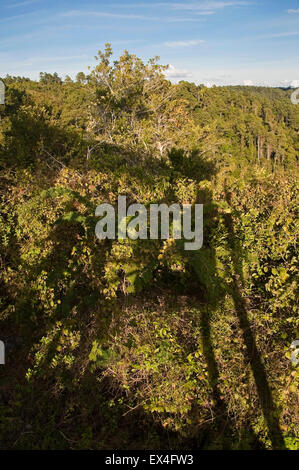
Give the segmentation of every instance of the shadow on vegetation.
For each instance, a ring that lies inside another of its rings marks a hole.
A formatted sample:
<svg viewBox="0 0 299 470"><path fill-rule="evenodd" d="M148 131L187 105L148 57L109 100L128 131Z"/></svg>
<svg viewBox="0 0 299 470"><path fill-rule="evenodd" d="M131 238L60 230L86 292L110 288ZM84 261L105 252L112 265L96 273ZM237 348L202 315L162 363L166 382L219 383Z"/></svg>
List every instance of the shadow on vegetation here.
<svg viewBox="0 0 299 470"><path fill-rule="evenodd" d="M246 302L243 293L243 286L244 282L242 272L242 261L241 256L242 250L238 238L235 233L232 214L228 212L225 216L226 227L229 237L229 245L233 262L234 272L232 275L232 284L231 293L242 333L244 342L246 349L244 353L246 362L248 361L251 367L261 407L268 429L269 435L273 449L285 449L284 441L279 423L279 413L274 403L265 368L255 340L248 315ZM226 187L225 195L227 203L230 205L231 201L231 196Z"/></svg>
<svg viewBox="0 0 299 470"><path fill-rule="evenodd" d="M215 221L219 220L220 213L218 207L213 201L213 194L206 189L199 202L204 202L204 246L195 254L190 255L190 263L200 283L196 290L199 304L201 304L201 324L203 347L203 351L208 368L209 381L213 392L213 399L215 403L215 425L217 429L217 434L224 437L224 445L226 445L225 435L232 433L234 429L234 423L230 420L227 406L218 389L219 372L211 336L211 311L215 310L225 294L229 294L233 300L234 306L246 349L242 349L244 356L245 362L250 364L261 408L268 430L273 449L285 449L284 441L279 424L279 413L274 403L265 368L257 346L248 315L246 302L243 295L242 258L242 249L235 233L232 213L224 213L225 225L228 235L228 244L234 272L227 272L227 279L232 278L232 286L221 284L219 274L216 267L215 250L210 244L210 236L209 232ZM248 444L248 437L256 448L263 448L254 432L249 426L245 440ZM202 174L212 176L217 171L209 165ZM226 188L225 194L226 202L230 205L230 194ZM238 443L242 447L242 440ZM192 284L192 289L196 288Z"/></svg>
<svg viewBox="0 0 299 470"><path fill-rule="evenodd" d="M243 295L242 262L242 251L235 233L233 219L230 214L225 214L225 223L229 238L230 255L233 261L234 273L227 273L233 279L232 288L221 285L216 266L215 251L209 240L209 231L217 221L219 213L217 205L213 201L211 191L201 191L199 203L205 203L204 223L205 237L205 246L195 254L190 254L190 264L196 275L196 280L190 283L189 289L193 296L196 291L201 313L200 321L202 336L204 357L207 364L209 381L214 404L212 425L204 428L208 438L203 437L201 432L191 445L204 447L206 439L216 435L222 448L229 448L229 436L233 434L235 430L234 422L231 418L225 399L221 397L218 384L219 380L219 370L211 336L211 313L217 306L226 293L231 294L246 348L245 353L245 359L250 365L253 374L261 408L266 422L273 449L284 449L284 442L279 426L278 413L274 404L263 363L257 347L248 316L247 308ZM29 277L33 278L46 267L52 266L51 285L56 286L59 282L61 272L68 267L63 260L67 260L67 253L76 242L75 237L69 237L66 243L65 231L72 232L72 220L54 228L49 238L54 242L55 250L30 273ZM62 295L63 299L56 316L51 321L67 318L74 306L78 306L82 316L81 323L84 328L84 309L89 309L96 305L98 298L96 291L88 290L89 279L79 270L74 275L74 281ZM198 181L212 178L216 173L214 165L210 162L205 161L197 151L188 156L181 150L171 150L169 154L172 182L181 177L188 178L195 177ZM250 440L257 449L263 447L254 433L250 426L246 436L240 438L239 445L241 449ZM109 323L109 316L115 305L113 301L106 309L107 314L101 319L102 337L106 334ZM174 290L177 286L174 277L168 277L166 272L164 283ZM143 168L141 172L134 168L134 177L144 178ZM58 339L54 335L52 349L57 349ZM125 166L121 171L131 171L125 159ZM92 384L92 379L87 377L85 387ZM227 190L226 198L229 205L230 196ZM155 176L156 162L151 169ZM86 388L83 395L85 400L88 393ZM172 196L171 190L167 196L170 200ZM132 427L125 418L126 426ZM20 309L26 310L28 306L24 305ZM169 171L169 166L165 165L165 171ZM101 398L95 393L95 400ZM150 163L147 168L150 176ZM190 445L190 440L183 445ZM160 430L164 437L164 430ZM132 414L134 420L136 415ZM105 419L105 415L100 418ZM72 322L71 318L67 321Z"/></svg>

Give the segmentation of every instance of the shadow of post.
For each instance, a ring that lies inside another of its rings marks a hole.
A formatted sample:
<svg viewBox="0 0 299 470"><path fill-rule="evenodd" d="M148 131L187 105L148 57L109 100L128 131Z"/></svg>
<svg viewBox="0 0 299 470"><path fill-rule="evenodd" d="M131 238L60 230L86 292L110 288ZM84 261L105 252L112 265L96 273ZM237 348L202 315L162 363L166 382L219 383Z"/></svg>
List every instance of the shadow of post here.
<svg viewBox="0 0 299 470"><path fill-rule="evenodd" d="M218 384L219 380L219 372L217 363L211 338L211 334L210 317L209 306L207 303L206 308L202 308L201 313L200 321L202 336L203 353L207 366L209 382L212 392L212 396L214 403L214 409L216 410L215 421L215 426L217 430L217 434L221 439L223 441L225 431L231 431L232 427L229 419L229 415L226 403L221 397Z"/></svg>
<svg viewBox="0 0 299 470"><path fill-rule="evenodd" d="M226 397L221 395L220 374L220 369L216 355L212 332L212 317L220 303L224 299L228 289L221 279L216 264L216 254L211 235L218 223L219 213L219 207L214 201L212 190L204 186L199 195L199 202L204 204L204 246L196 252L189 253L190 270L194 272L196 283L193 287L193 293L197 306L200 304L200 325L203 354L207 367L209 385L213 401L213 425L216 432L217 448L219 444L224 449L234 448L236 444L244 449L250 440L255 450L264 447L249 422L244 435L238 432L234 420L230 415L229 405ZM218 172L212 162L205 162L197 157L196 165L192 166L192 160L183 168L188 170L184 176L189 177L198 173L203 178L210 180ZM172 155L172 162L180 161L181 155L177 152ZM237 444L233 439L239 434L239 440Z"/></svg>
<svg viewBox="0 0 299 470"><path fill-rule="evenodd" d="M249 361L253 374L260 403L261 408L268 428L269 435L273 449L285 450L285 445L279 423L278 411L274 403L265 368L255 340L248 316L246 301L243 294L244 282L242 274L242 259L240 255L241 249L238 239L235 234L233 219L232 215L229 213L225 215L225 223L229 237L228 242L234 269L234 273L231 273L232 282L231 293L243 338L246 349L244 350L245 360ZM225 193L226 202L231 206L231 195L226 188Z"/></svg>

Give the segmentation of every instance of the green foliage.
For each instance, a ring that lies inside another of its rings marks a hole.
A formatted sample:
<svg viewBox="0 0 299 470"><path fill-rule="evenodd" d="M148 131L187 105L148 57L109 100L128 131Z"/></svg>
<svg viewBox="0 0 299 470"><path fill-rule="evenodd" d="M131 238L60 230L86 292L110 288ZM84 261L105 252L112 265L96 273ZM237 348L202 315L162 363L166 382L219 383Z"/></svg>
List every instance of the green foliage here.
<svg viewBox="0 0 299 470"><path fill-rule="evenodd" d="M298 369L290 363L290 344L299 334L297 299L298 270L297 253L298 219L298 108L290 103L289 91L251 87L223 87L210 89L185 82L171 85L156 57L146 63L127 51L114 63L110 44L97 57L97 64L87 77L79 72L75 83L67 77L64 82L55 74L42 73L39 83L20 77L6 77L6 106L0 108L0 336L23 339L10 354L0 385L0 422L1 448L36 449L94 449L127 448L198 448L219 449L298 448L299 421L297 409ZM185 252L183 240L96 240L94 210L102 201L117 205L117 196L125 194L129 203L204 203L204 247L197 252Z"/></svg>

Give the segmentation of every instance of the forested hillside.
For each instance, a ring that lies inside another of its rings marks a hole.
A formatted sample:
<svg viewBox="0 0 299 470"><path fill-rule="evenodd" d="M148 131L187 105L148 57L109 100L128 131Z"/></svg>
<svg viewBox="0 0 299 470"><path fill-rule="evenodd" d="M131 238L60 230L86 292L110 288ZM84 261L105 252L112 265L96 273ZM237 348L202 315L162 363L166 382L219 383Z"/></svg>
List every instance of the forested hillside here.
<svg viewBox="0 0 299 470"><path fill-rule="evenodd" d="M298 368L291 363L291 343L299 337L297 290L299 107L290 101L291 90L253 87L207 87L183 81L173 84L165 78L166 68L158 64L158 57L146 63L126 52L114 63L109 44L87 76L79 72L75 81L60 78L57 74L41 73L39 82L19 77L4 77L6 103L0 107L0 336L6 346L6 364L0 367L0 449L297 449L299 444ZM106 202L116 205L118 195L126 195L129 203L204 204L204 245L199 251L185 251L183 240L99 240L95 238L96 205Z"/></svg>

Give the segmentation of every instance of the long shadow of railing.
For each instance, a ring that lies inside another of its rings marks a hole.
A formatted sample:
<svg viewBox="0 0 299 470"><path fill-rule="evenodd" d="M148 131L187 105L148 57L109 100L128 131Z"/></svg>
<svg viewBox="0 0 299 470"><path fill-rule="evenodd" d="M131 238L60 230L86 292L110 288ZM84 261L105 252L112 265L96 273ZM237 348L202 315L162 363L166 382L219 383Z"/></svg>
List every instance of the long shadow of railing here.
<svg viewBox="0 0 299 470"><path fill-rule="evenodd" d="M219 379L219 371L215 355L211 337L210 314L209 305L205 305L206 308L202 308L200 322L202 334L202 338L203 354L207 365L209 382L212 390L212 396L214 403L214 407L217 412L215 416L215 426L217 430L217 436L222 437L225 431L230 432L232 428L229 418L229 414L227 409L226 402L221 397L218 385Z"/></svg>
<svg viewBox="0 0 299 470"><path fill-rule="evenodd" d="M209 311L210 305L206 305L206 308L201 310L201 316L200 320L202 335L203 354L207 365L209 382L212 390L212 396L214 403L214 407L216 411L215 418L215 427L217 431L217 436L221 439L223 447L227 450L230 448L230 440L226 438L233 435L235 431L235 426L230 416L226 401L221 396L219 388L219 370L213 347L210 320L211 312ZM245 436L241 436L238 444L242 449L243 443L243 437L245 438L245 446L249 438L255 449L261 449L263 446L251 426L248 424Z"/></svg>
<svg viewBox="0 0 299 470"><path fill-rule="evenodd" d="M235 233L232 214L228 212L225 216L225 224L229 236L228 243L235 273L231 273L232 281L231 293L239 323L242 332L244 343L246 347L244 351L245 359L250 364L254 378L261 408L267 425L269 434L273 449L285 449L284 441L279 424L278 411L274 403L266 372L249 320L246 302L243 293L243 289L244 283L242 273L242 268L241 247L238 238ZM231 200L231 196L227 188L225 191L226 201L230 206Z"/></svg>
<svg viewBox="0 0 299 470"><path fill-rule="evenodd" d="M208 379L214 405L212 423L215 432L213 438L225 449L233 448L237 444L233 437L239 434L238 448L245 448L250 442L254 449L262 449L263 445L249 423L247 424L245 434L238 433L234 419L230 412L226 397L222 396L220 387L221 381L220 376L220 372L215 352L215 347L212 332L213 312L216 312L219 307L220 302L224 299L228 289L221 281L216 265L216 253L209 235L209 233L216 222L212 222L219 216L219 209L212 201L212 194L206 194L206 203L204 217L205 221L204 234L205 245L196 254L192 254L190 258L191 265L195 272L196 286L192 287L196 292L194 300L200 311L200 320L201 338L204 358L207 366Z"/></svg>

